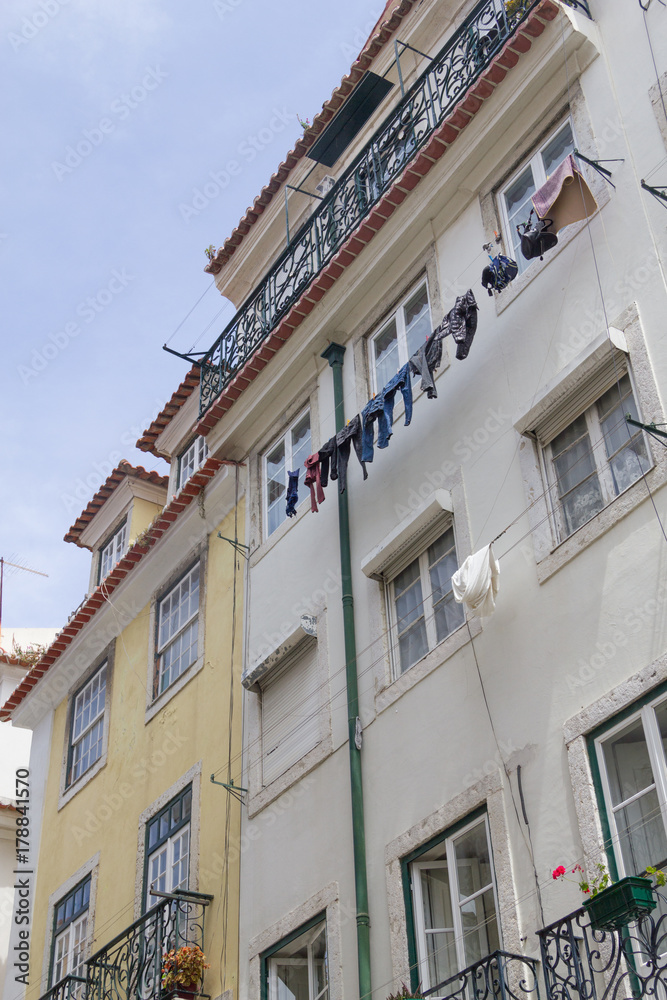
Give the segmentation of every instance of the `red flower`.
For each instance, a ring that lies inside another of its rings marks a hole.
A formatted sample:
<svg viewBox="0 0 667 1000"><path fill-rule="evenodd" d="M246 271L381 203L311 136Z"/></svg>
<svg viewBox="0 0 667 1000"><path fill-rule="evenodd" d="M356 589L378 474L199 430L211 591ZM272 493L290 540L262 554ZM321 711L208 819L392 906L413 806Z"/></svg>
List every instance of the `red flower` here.
<svg viewBox="0 0 667 1000"><path fill-rule="evenodd" d="M559 878L565 875L566 871L564 866L560 865L553 871L552 876L554 880Z"/></svg>

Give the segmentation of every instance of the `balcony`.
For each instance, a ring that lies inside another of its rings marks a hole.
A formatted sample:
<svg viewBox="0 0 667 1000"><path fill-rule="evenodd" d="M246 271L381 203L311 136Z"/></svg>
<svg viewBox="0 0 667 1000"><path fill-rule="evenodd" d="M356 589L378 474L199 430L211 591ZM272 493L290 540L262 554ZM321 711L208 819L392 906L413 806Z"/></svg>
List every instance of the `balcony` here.
<svg viewBox="0 0 667 1000"><path fill-rule="evenodd" d="M529 17L540 0L482 0L430 63L292 239L201 361L200 410L201 416L260 348L315 278L330 264L339 250L356 231L408 165L415 161L434 133L448 119L508 41ZM591 16L587 0L566 0L567 4Z"/></svg>
<svg viewBox="0 0 667 1000"><path fill-rule="evenodd" d="M538 962L534 959L501 951L497 951L422 994L440 1000L490 1000L495 997L501 1000L523 1000L527 996L532 995L539 1000L538 973Z"/></svg>
<svg viewBox="0 0 667 1000"><path fill-rule="evenodd" d="M161 975L163 956L172 949L187 945L197 945L203 949L204 937L205 910L213 896L180 890L163 900L148 913L137 920L85 962L78 975L67 976L45 993L40 1000L159 1000L162 994Z"/></svg>

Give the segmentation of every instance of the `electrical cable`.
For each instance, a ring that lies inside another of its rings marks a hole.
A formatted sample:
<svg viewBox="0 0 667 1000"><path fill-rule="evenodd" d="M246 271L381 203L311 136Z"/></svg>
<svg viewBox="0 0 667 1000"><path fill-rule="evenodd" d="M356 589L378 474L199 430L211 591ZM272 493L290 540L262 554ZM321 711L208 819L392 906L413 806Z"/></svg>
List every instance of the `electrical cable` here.
<svg viewBox="0 0 667 1000"><path fill-rule="evenodd" d="M209 283L202 294L199 297L195 303L178 325L165 343L167 345L170 343L200 302L201 302L204 297L215 285L215 283Z"/></svg>

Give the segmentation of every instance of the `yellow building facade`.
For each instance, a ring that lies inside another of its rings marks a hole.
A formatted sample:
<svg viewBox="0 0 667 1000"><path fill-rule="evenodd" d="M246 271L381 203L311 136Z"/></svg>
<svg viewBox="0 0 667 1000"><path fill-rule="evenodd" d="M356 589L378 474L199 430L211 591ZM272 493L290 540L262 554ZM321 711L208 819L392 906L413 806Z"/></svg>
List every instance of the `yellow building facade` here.
<svg viewBox="0 0 667 1000"><path fill-rule="evenodd" d="M84 996L160 998L166 953L200 946L209 965L190 987L214 998L237 996L240 839L240 802L232 778L241 768L241 676L244 575L242 469L209 456L201 438L187 443L190 426L186 411L170 429L174 441L159 452L172 462L168 478L121 462L69 531L65 539L92 550L89 595L3 708L2 717L33 730L31 765L32 844L40 846L24 863L31 894L29 974L14 969L15 996L84 1000Z"/></svg>

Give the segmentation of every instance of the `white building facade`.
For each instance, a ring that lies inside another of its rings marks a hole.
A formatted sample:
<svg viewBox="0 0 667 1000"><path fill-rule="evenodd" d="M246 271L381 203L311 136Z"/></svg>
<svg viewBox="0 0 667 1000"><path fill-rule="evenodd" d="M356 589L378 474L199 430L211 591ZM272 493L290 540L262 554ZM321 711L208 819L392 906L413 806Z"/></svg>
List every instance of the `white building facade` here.
<svg viewBox="0 0 667 1000"><path fill-rule="evenodd" d="M245 800L241 855L240 997L250 1000L360 996L358 938L371 940L361 991L381 1000L404 985L440 996L464 995L456 974L480 962L523 995L568 973L565 954L547 962L566 930L537 934L581 905L579 891L552 878L553 869L607 865L615 879L667 862L667 584L667 442L638 425L665 424L667 216L659 187L667 183L667 15L660 3L463 3L405 0L388 8L348 77L208 268L240 313L204 361L201 418L195 425L213 456L245 463L247 518L244 753L229 769ZM334 481L314 514L303 481L303 464L377 397L470 287L478 305L476 334L464 359L452 337L445 338L431 393L412 380L412 411L398 390L388 447L376 447L365 481L353 446L347 468L347 532ZM527 221L532 196L575 149L577 166L598 207L560 232L557 245L532 261L522 258L515 225ZM465 559L492 542L501 568L495 614L481 619L453 599L451 577ZM518 261L519 274L504 290L488 296L480 284L488 244ZM288 473L301 468L296 516L285 515ZM332 362L342 366L343 416L337 403ZM349 700L350 669L357 675L358 703ZM588 941L589 927L579 916L574 937ZM284 184L288 195L290 241L285 232ZM351 594L344 569L349 539Z"/></svg>

